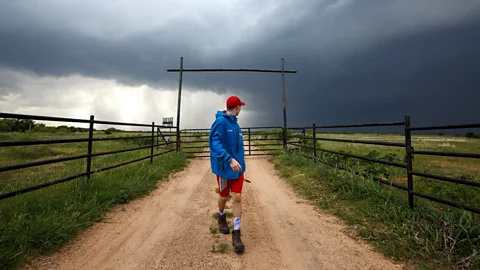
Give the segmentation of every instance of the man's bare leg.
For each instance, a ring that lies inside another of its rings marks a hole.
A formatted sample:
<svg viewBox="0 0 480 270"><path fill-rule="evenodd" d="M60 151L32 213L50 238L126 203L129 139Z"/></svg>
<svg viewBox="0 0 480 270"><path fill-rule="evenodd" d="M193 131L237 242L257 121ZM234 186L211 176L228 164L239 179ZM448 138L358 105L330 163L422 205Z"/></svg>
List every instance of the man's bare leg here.
<svg viewBox="0 0 480 270"><path fill-rule="evenodd" d="M236 217L241 218L242 208L241 193L233 193L232 191L233 207L233 215L234 219Z"/></svg>
<svg viewBox="0 0 480 270"><path fill-rule="evenodd" d="M224 211L227 200L227 197L224 197L226 198L220 196L218 200L218 208L220 212L223 212Z"/></svg>

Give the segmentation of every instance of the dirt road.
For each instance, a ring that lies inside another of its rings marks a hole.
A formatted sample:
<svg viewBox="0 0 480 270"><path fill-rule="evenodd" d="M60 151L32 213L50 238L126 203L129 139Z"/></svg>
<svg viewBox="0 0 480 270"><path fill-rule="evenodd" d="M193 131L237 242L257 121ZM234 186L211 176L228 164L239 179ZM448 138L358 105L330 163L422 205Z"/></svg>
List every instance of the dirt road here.
<svg viewBox="0 0 480 270"><path fill-rule="evenodd" d="M342 233L343 227L337 219L317 212L312 206L298 198L284 182L276 176L273 166L263 157L248 157L246 178L251 179L253 183L244 183L244 201L241 229L246 251L241 255L236 255L231 244L231 235L212 233L210 228L216 228L216 221L212 216L217 210L216 180L211 173L208 159L193 159L187 169L171 177L169 182L164 182L149 196L120 207L108 214L105 222L99 223L80 235L73 243L52 256L41 258L28 268L41 269L386 269L401 269L374 252L367 246L354 240ZM229 200L227 207L232 204Z"/></svg>

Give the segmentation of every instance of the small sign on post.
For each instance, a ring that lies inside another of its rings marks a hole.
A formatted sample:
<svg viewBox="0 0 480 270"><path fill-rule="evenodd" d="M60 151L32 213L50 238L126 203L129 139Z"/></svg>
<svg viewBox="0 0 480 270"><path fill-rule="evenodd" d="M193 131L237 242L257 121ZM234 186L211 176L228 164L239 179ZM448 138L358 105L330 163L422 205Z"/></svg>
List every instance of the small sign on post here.
<svg viewBox="0 0 480 270"><path fill-rule="evenodd" d="M172 126L173 128L173 117L165 117L167 118L163 118L163 125L166 126ZM165 136L164 135L164 139L167 144L170 140L170 136ZM169 135L170 135L171 131L171 128L169 131Z"/></svg>
<svg viewBox="0 0 480 270"><path fill-rule="evenodd" d="M163 118L163 125L168 126L173 126L173 117L166 117L168 118Z"/></svg>

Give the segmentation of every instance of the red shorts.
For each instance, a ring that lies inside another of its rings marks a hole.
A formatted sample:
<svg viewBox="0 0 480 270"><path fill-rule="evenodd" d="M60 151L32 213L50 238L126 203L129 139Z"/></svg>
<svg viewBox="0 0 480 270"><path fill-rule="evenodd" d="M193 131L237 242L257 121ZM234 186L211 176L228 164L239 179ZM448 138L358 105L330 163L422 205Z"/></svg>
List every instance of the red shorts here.
<svg viewBox="0 0 480 270"><path fill-rule="evenodd" d="M242 191L244 180L244 174L240 174L240 178L233 180L228 180L217 176L217 182L219 189L219 193L221 197L228 197L230 191L234 193L241 193Z"/></svg>

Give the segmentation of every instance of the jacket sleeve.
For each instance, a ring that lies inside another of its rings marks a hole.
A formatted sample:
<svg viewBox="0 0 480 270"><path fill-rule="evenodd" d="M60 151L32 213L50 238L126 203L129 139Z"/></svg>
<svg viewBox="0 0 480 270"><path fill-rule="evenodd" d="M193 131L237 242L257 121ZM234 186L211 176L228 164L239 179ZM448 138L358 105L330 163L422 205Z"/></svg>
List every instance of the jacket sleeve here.
<svg viewBox="0 0 480 270"><path fill-rule="evenodd" d="M226 131L225 129L225 125L220 121L215 121L210 131L211 140L210 145L211 152L210 154L216 158L221 159L222 159L228 163L230 163L232 159L232 157L224 148L221 141L222 135L223 133L224 135Z"/></svg>

